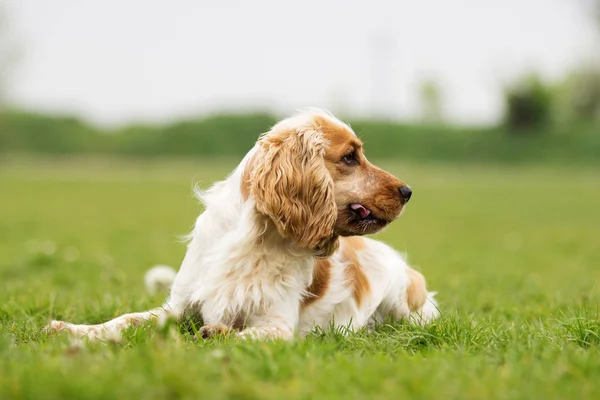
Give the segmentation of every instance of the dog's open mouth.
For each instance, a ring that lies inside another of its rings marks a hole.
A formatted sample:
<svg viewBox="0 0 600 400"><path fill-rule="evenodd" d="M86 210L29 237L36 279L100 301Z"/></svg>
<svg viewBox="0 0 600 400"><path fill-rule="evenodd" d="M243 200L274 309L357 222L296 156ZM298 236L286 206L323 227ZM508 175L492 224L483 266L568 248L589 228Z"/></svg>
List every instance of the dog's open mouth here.
<svg viewBox="0 0 600 400"><path fill-rule="evenodd" d="M354 215L358 217L363 220L367 219L371 219L375 218L372 214L371 210L361 204L357 203L354 203L349 206L352 211L353 211Z"/></svg>
<svg viewBox="0 0 600 400"><path fill-rule="evenodd" d="M374 210L361 203L351 203L342 208L339 209L339 215L341 218L338 222L336 228L336 232L342 236L347 236L371 234L379 231L388 225L394 218L380 217L381 210Z"/></svg>
<svg viewBox="0 0 600 400"><path fill-rule="evenodd" d="M376 217L370 209L359 203L352 203L349 207L353 216L354 216L357 221L364 222L370 222L382 224L386 224L387 221Z"/></svg>

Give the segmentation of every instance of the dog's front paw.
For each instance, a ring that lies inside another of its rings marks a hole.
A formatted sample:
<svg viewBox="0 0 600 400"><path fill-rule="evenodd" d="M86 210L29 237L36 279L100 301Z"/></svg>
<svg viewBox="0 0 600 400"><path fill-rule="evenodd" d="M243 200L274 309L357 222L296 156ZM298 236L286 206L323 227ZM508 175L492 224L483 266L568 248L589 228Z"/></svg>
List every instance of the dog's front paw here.
<svg viewBox="0 0 600 400"><path fill-rule="evenodd" d="M200 328L196 336L199 339L209 339L213 337L218 335L223 336L230 334L233 330L231 327L223 324L207 324Z"/></svg>

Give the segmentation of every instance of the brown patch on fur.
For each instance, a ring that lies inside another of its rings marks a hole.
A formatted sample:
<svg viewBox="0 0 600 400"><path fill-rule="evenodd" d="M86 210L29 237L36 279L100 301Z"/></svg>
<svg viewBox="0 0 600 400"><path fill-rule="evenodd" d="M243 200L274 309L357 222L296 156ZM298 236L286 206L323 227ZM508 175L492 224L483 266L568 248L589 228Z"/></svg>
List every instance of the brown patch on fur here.
<svg viewBox="0 0 600 400"><path fill-rule="evenodd" d="M353 296L359 308L362 303L363 299L370 293L370 284L365 274L362 269L359 261L357 252L366 247L365 241L362 237L356 236L352 236L350 237L345 237L341 239L342 245L341 252L343 261L347 263L347 265L344 273L353 291Z"/></svg>
<svg viewBox="0 0 600 400"><path fill-rule="evenodd" d="M313 274L313 278L310 286L305 290L310 294L303 298L301 305L302 308L311 304L323 296L328 288L331 276L331 264L329 259L320 258L316 259Z"/></svg>
<svg viewBox="0 0 600 400"><path fill-rule="evenodd" d="M137 316L128 316L124 318L120 322L119 320L119 324L125 326L132 326L136 327L140 325L144 322L146 321L143 317Z"/></svg>
<svg viewBox="0 0 600 400"><path fill-rule="evenodd" d="M321 131L323 135L329 142L326 157L336 162L346 154L354 150L362 152L362 143L347 127L338 123L335 123L321 116L316 116L314 119L317 129Z"/></svg>
<svg viewBox="0 0 600 400"><path fill-rule="evenodd" d="M409 285L407 289L407 302L409 309L413 312L420 310L424 305L426 301L427 297L426 281L423 275L419 272L411 268L408 268L407 273L409 275L410 281Z"/></svg>

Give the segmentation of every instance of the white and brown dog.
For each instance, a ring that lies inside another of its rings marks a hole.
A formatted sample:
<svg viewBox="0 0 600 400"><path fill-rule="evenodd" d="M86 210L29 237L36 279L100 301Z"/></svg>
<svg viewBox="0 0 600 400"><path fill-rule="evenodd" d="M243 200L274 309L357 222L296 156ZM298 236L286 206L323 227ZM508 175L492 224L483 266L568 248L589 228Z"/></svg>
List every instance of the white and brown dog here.
<svg viewBox="0 0 600 400"><path fill-rule="evenodd" d="M132 325L169 316L180 318L187 312L199 314L204 322L201 332L206 337L218 332L233 332L240 337L260 339L274 338L291 339L297 334L303 336L315 328L345 327L355 329L390 318L395 320L406 319L422 324L439 316L437 306L420 273L410 268L398 253L385 244L361 236L379 231L399 216L411 196L411 190L406 184L370 163L364 156L362 144L350 127L327 112L312 110L283 120L262 136L229 177L197 195L206 207L195 224L184 260L172 284L169 298L163 306L149 311L124 315L102 324L79 325L53 320L46 329L99 339L109 337Z"/></svg>

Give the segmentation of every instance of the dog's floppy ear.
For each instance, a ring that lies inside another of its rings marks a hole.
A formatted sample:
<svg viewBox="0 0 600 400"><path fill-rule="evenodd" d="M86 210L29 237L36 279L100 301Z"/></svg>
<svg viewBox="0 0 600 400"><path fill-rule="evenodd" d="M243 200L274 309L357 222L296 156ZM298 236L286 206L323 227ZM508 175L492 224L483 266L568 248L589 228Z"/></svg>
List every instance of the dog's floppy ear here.
<svg viewBox="0 0 600 400"><path fill-rule="evenodd" d="M337 213L333 190L333 181L325 166L324 155L326 142L322 135L312 127L277 129L277 126L259 140L257 152L253 158L253 164L249 182L251 191L256 201L256 211L270 217L280 234L303 248L312 250L315 256L325 257L331 255L337 247L338 241L334 229Z"/></svg>

